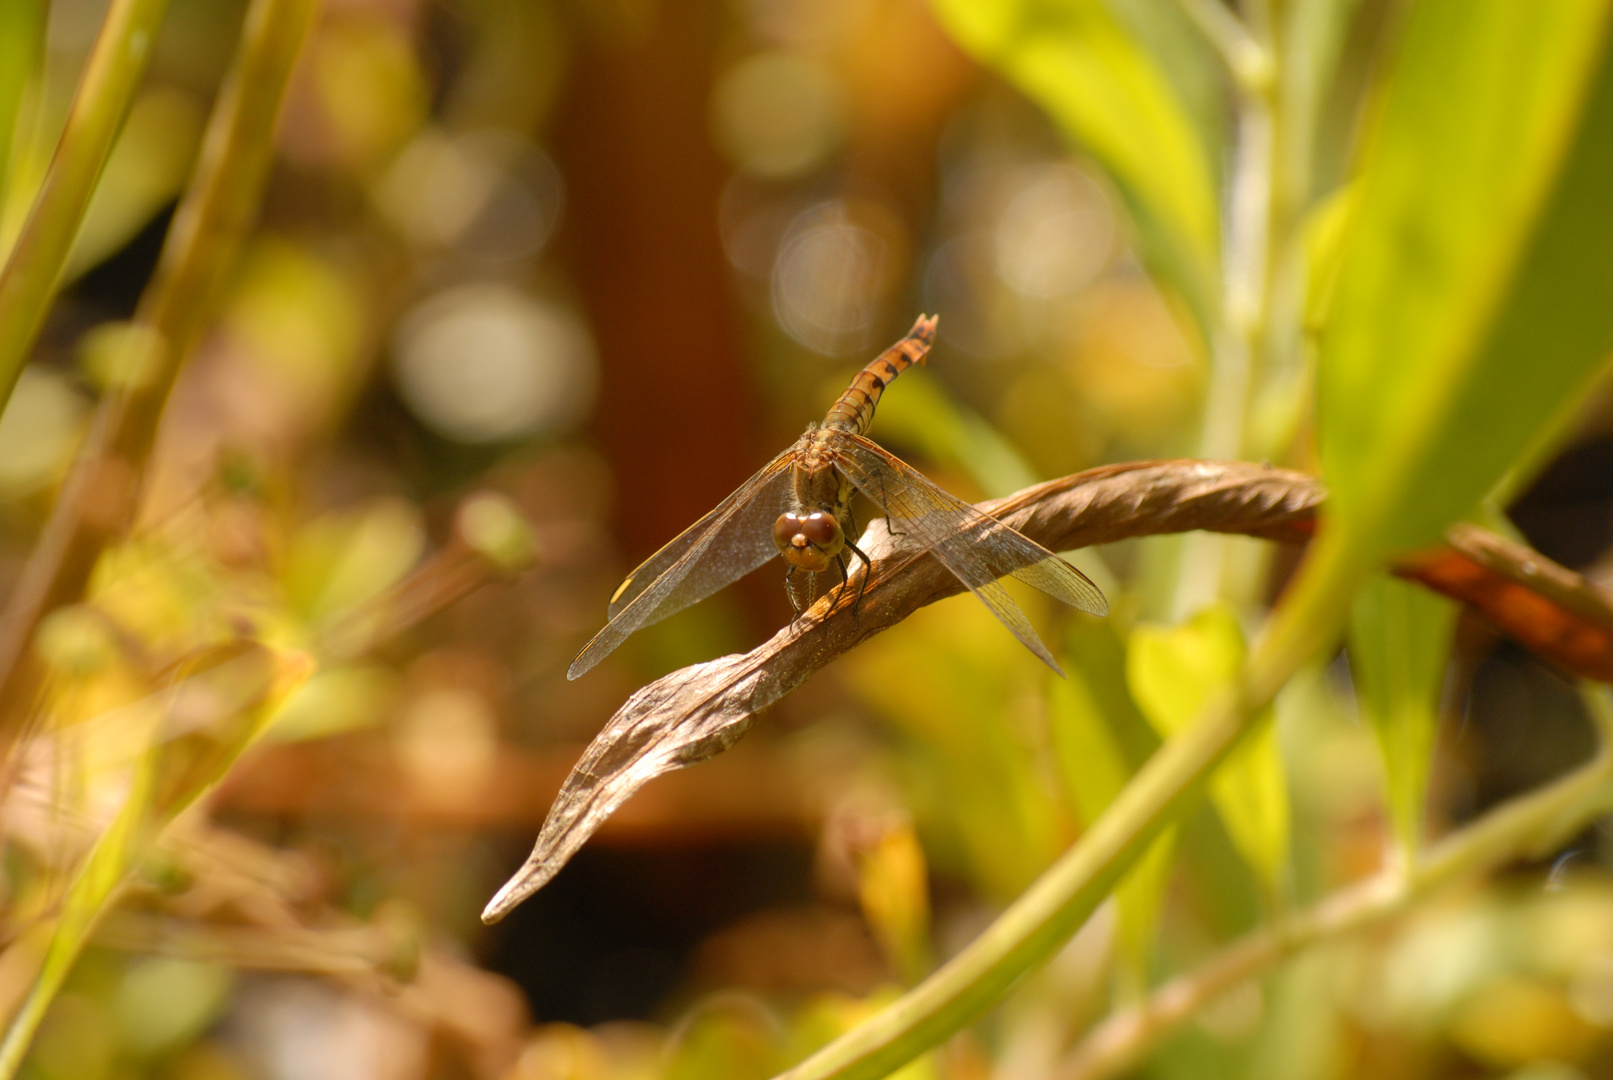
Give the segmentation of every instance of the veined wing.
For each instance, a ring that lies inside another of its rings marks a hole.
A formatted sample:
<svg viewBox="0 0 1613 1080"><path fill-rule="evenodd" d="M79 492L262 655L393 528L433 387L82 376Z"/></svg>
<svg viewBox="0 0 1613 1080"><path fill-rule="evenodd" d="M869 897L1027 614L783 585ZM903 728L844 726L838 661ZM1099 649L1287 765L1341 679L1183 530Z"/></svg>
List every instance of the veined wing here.
<svg viewBox="0 0 1613 1080"><path fill-rule="evenodd" d="M1080 610L1099 615L1108 613L1107 602L1096 586L1078 570L1023 534L948 493L868 439L854 432L839 432L831 442L837 465L854 485L886 511L893 533L904 533L933 554L1001 620L1023 644L1057 672L1063 673L1021 610L997 580L1009 574Z"/></svg>
<svg viewBox="0 0 1613 1080"><path fill-rule="evenodd" d="M797 448L793 446L776 457L712 510L631 572L612 597L607 625L577 654L566 675L573 680L592 668L634 631L666 618L752 571L779 553L771 533L775 519L790 506L792 462Z"/></svg>

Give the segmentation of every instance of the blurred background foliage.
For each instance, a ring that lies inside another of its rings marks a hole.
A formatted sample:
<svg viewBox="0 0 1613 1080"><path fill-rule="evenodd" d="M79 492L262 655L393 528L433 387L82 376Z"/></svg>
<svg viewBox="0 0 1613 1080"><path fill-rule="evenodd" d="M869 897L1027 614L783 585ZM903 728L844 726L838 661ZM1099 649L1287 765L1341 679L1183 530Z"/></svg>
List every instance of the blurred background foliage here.
<svg viewBox="0 0 1613 1080"><path fill-rule="evenodd" d="M1131 457L1239 457L1314 470L1334 485L1352 560L1427 541L1454 515L1512 529L1594 582L1613 574L1613 407L1589 378L1607 345L1605 299L1581 253L1613 229L1604 198L1575 195L1576 147L1595 146L1607 76L1605 5L1555 0L10 0L0 5L0 245L18 254L96 40L125 18L126 88L99 106L117 134L27 313L40 326L0 421L0 577L13 623L33 630L5 673L0 1063L38 1080L503 1077L509 1080L768 1076L859 1024L984 928L1093 822L1153 751L1237 678L1294 554L1261 542L1208 535L1132 540L1073 556L1107 590L1107 621L1024 601L1071 676L1057 681L979 607L958 599L918 613L776 706L742 745L710 764L657 781L618 814L559 877L493 929L477 913L519 862L562 776L630 690L674 667L750 647L790 616L772 570L638 635L584 680L563 673L625 571L717 502L812 419L920 310L942 316L927 370L910 374L883 402L874 436L969 498L1007 494L1037 480ZM1102 1060L1082 1035L1232 940L1382 871L1591 757L1596 738L1574 685L1448 602L1374 578L1356 598L1346 654L1324 650L1289 679L1200 805L1161 834L1107 905L997 1009L900 1074L907 1077L1500 1077L1548 1080L1613 1071L1613 855L1582 805L1564 839L1547 824L1502 876L1432 892L1406 916L1345 936L1323 935ZM200 325L133 472L65 484L94 415L149 375L154 273L255 19L301 43L277 125L247 125L241 145L272 151L255 222L205 287L169 298ZM68 491L94 542L77 594L17 623L29 561L44 551Z"/></svg>

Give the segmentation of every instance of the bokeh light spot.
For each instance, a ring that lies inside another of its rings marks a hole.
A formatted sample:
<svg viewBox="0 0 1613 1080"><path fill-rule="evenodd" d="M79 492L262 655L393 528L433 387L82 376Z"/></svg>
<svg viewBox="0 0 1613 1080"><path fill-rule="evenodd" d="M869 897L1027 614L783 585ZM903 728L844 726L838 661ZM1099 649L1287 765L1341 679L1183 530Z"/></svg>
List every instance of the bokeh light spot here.
<svg viewBox="0 0 1613 1080"><path fill-rule="evenodd" d="M996 268L1003 281L1022 294L1039 297L1065 296L1090 284L1104 270L1115 253L1117 232L1112 209L1102 189L1088 175L1069 165L1044 165L1030 168L1001 216L994 234Z"/></svg>
<svg viewBox="0 0 1613 1080"><path fill-rule="evenodd" d="M434 295L409 312L399 325L394 344L393 371L398 390L410 409L433 430L456 441L478 444L566 430L583 418L592 402L598 378L593 340L580 318L562 307L533 299L508 286L488 283L460 286Z"/></svg>
<svg viewBox="0 0 1613 1080"><path fill-rule="evenodd" d="M538 146L514 132L488 128L451 137L436 129L423 132L400 155L378 187L376 197L383 211L401 231L420 247L445 247L477 263L500 264L535 255L553 234L563 206L563 183L557 166Z"/></svg>
<svg viewBox="0 0 1613 1080"><path fill-rule="evenodd" d="M0 420L0 493L8 497L18 497L37 491L55 479L77 439L86 405L82 398L61 374L29 367L24 370Z"/></svg>
<svg viewBox="0 0 1613 1080"><path fill-rule="evenodd" d="M840 142L844 132L845 96L833 73L815 60L794 52L776 51L757 54L728 69L719 79L712 96L712 122L716 143L739 169L778 180L799 175L821 164Z"/></svg>
<svg viewBox="0 0 1613 1080"><path fill-rule="evenodd" d="M826 355L838 355L866 347L884 300L899 272L895 243L903 237L893 217L877 207L835 201L817 205L800 215L785 233L773 268L772 291L775 314L783 328L802 345Z"/></svg>

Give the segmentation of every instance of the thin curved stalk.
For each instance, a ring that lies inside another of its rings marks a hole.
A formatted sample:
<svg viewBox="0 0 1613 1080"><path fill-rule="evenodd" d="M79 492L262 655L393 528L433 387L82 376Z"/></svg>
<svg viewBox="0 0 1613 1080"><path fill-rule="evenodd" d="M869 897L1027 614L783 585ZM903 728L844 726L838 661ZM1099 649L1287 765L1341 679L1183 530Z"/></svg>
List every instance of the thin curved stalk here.
<svg viewBox="0 0 1613 1080"><path fill-rule="evenodd" d="M1212 700L1192 727L1163 745L1130 781L1087 833L980 935L934 974L871 1018L784 1073L776 1080L876 1080L944 1041L991 1007L1016 980L1051 956L1081 926L1158 834L1195 802L1205 779L1252 727L1251 723L1295 670L1338 636L1353 587L1364 569L1350 560L1347 551L1323 538L1271 618L1236 687Z"/></svg>
<svg viewBox="0 0 1613 1080"><path fill-rule="evenodd" d="M1301 913L1247 935L1192 971L1163 984L1138 1005L1107 1017L1088 1034L1057 1069L1058 1080L1101 1080L1132 1068L1165 1038L1218 996L1304 949L1333 940L1400 913L1451 882L1479 876L1515 858L1543 849L1608 808L1613 782L1613 701L1606 686L1586 686L1583 691L1598 734L1598 749L1591 761L1542 789L1511 800L1434 845L1410 874L1390 870L1334 893Z"/></svg>
<svg viewBox="0 0 1613 1080"><path fill-rule="evenodd" d="M140 375L119 381L103 398L88 438L0 620L0 742L9 741L21 720L31 685L25 653L41 618L52 609L79 599L103 548L124 532L136 508L139 484L169 392L212 308L220 282L231 267L257 211L272 154L275 123L292 70L317 7L317 0L255 0L247 12L241 46L211 114L195 175L176 212L153 279L142 296L127 346L143 355L124 357L124 368Z"/></svg>
<svg viewBox="0 0 1613 1080"><path fill-rule="evenodd" d="M1178 0L1178 5L1220 55L1221 59L1240 87L1246 90L1262 86L1270 76L1270 60L1265 49L1254 37L1239 16L1219 0Z"/></svg>
<svg viewBox="0 0 1613 1080"><path fill-rule="evenodd" d="M8 401L57 290L61 271L146 65L157 30L167 7L167 0L113 0L86 64L67 121L39 193L0 276L0 411Z"/></svg>

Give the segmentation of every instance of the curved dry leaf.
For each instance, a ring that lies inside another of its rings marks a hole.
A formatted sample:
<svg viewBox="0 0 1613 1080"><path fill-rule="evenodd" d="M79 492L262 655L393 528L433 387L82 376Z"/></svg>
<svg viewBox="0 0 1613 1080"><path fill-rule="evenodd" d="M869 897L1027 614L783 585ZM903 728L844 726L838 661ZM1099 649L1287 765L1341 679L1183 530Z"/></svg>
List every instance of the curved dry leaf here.
<svg viewBox="0 0 1613 1080"><path fill-rule="evenodd" d="M964 586L932 558L901 548L901 538L888 535L881 518L864 533L863 546L874 566L855 619L849 605L831 606L832 593L755 650L678 670L636 691L595 738L563 784L526 863L486 906L484 921L495 922L547 882L616 808L641 786L663 773L713 757L738 741L759 713L835 658L926 605L962 591ZM980 507L1056 552L1141 535L1199 529L1297 539L1296 523L1307 520L1323 497L1320 482L1303 474L1237 462L1166 461L1109 466L1042 484Z"/></svg>
<svg viewBox="0 0 1613 1080"><path fill-rule="evenodd" d="M964 591L964 586L932 557L903 547L877 519L860 542L874 564L856 616L831 593L757 649L675 671L635 692L591 743L562 786L528 859L486 906L483 921L494 923L549 881L618 806L655 776L713 757L737 742L762 711L840 655L930 603ZM1250 463L1176 460L1135 462L1106 466L1031 487L979 507L1052 550L1062 551L1139 536L1202 530L1297 542L1308 539L1326 490L1314 476ZM1475 607L1508 633L1571 672L1613 677L1613 605L1605 593L1540 555L1464 525L1451 533L1451 546L1406 558L1395 571ZM1543 608L1561 632L1541 633Z"/></svg>

